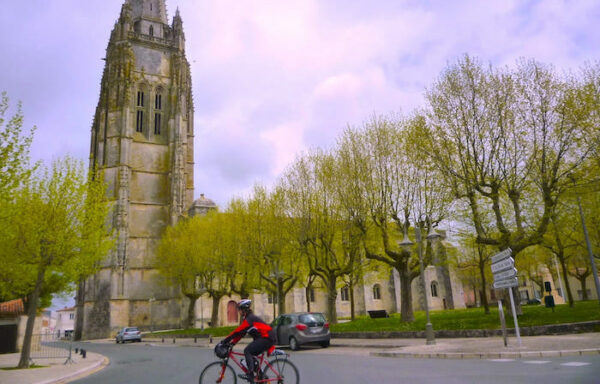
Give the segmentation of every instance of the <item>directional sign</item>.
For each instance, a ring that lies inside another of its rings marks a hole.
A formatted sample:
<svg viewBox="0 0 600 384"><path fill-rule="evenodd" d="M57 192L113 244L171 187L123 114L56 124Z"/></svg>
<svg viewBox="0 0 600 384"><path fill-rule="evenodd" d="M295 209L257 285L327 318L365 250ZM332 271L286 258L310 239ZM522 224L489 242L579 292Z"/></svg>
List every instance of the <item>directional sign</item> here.
<svg viewBox="0 0 600 384"><path fill-rule="evenodd" d="M510 269L514 267L514 260L511 256L507 258L491 265L492 274L493 273L495 273Z"/></svg>
<svg viewBox="0 0 600 384"><path fill-rule="evenodd" d="M509 248L508 248L504 250L493 256L492 255L491 262L492 264L496 263L509 257L512 255L512 250Z"/></svg>
<svg viewBox="0 0 600 384"><path fill-rule="evenodd" d="M496 289L514 287L518 286L518 281L516 277L514 277L507 279L494 282L493 287Z"/></svg>
<svg viewBox="0 0 600 384"><path fill-rule="evenodd" d="M494 279L494 281L498 281L506 279L517 276L517 270L516 268L512 268L501 272L496 273L493 275Z"/></svg>

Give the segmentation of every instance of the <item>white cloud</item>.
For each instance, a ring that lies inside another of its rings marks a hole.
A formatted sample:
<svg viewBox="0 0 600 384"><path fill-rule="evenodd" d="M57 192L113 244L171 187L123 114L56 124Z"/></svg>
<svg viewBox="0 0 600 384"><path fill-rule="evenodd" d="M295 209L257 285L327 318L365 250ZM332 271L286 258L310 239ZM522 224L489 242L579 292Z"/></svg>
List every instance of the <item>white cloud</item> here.
<svg viewBox="0 0 600 384"><path fill-rule="evenodd" d="M250 2L234 0L205 1L191 0L166 0L171 18L176 7L180 8L187 40L187 56L191 63L195 99L196 157L196 194L203 193L224 205L233 194L246 193L255 180L270 184L300 150L315 146L330 147L347 124L358 125L373 113L408 112L423 104L423 92L446 65L467 52L495 65L512 65L520 56L533 57L565 69L575 68L587 60L598 60L600 5L596 0L569 1L565 0L527 1L507 0L421 1L411 0L380 2L361 0L259 0ZM15 98L22 99L28 124L40 126L32 157L50 159L66 150L85 157L89 147L89 130L98 95L104 52L111 28L118 15L122 0L65 0L34 5L29 2L8 2L0 15L0 43L4 50L0 68L1 84Z"/></svg>

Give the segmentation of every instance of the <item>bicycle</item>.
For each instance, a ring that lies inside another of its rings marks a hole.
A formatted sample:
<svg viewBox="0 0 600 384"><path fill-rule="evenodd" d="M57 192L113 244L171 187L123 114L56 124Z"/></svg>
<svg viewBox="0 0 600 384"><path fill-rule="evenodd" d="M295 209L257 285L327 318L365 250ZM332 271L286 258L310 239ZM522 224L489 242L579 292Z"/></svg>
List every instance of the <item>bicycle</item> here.
<svg viewBox="0 0 600 384"><path fill-rule="evenodd" d="M255 357L258 362L258 372L254 380L255 383L299 384L299 373L297 367L287 358L290 356L280 349L275 349L267 356L263 353ZM221 360L208 364L203 370L200 375L199 384L220 383L232 384L237 384L237 376L235 371L229 361L233 361L241 370L243 373L247 373L248 369L242 362L243 353L233 351L233 344L228 344L226 353L221 357L215 348L215 352ZM271 356L272 359L268 360Z"/></svg>

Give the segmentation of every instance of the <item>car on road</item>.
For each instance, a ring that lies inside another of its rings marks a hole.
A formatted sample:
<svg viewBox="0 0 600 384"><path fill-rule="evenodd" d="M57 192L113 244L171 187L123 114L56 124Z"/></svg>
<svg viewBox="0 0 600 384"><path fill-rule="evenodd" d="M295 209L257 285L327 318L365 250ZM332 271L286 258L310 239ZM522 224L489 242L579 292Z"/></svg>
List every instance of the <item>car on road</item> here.
<svg viewBox="0 0 600 384"><path fill-rule="evenodd" d="M141 342L141 333L137 327L126 327L124 328L123 328L117 333L116 338L116 343L123 343L127 341L130 341L135 342L133 341Z"/></svg>
<svg viewBox="0 0 600 384"><path fill-rule="evenodd" d="M331 334L329 328L329 324L322 313L312 312L303 312L301 313L283 314L276 318L271 325L276 333L279 345L289 345L292 350L298 350L302 345L309 344L318 344L325 348L330 345Z"/></svg>

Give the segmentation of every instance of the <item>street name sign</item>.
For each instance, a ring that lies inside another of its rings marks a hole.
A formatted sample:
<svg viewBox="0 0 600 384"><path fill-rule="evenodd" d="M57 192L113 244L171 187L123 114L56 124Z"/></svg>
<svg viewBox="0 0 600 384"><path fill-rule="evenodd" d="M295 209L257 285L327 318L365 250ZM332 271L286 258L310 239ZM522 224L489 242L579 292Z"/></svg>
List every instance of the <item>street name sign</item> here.
<svg viewBox="0 0 600 384"><path fill-rule="evenodd" d="M491 265L491 269L494 274L514 267L514 260L511 256L507 258L502 260L498 262Z"/></svg>
<svg viewBox="0 0 600 384"><path fill-rule="evenodd" d="M498 281L511 278L517 276L517 269L513 267L514 268L510 269L500 272L496 273L493 275L494 279L494 281Z"/></svg>
<svg viewBox="0 0 600 384"><path fill-rule="evenodd" d="M512 254L512 250L509 248L508 248L504 250L493 256L492 255L491 262L493 264L494 264L511 256Z"/></svg>
<svg viewBox="0 0 600 384"><path fill-rule="evenodd" d="M493 286L495 289L506 288L514 287L518 286L518 281L517 277L512 277L512 278L496 281L494 282Z"/></svg>

